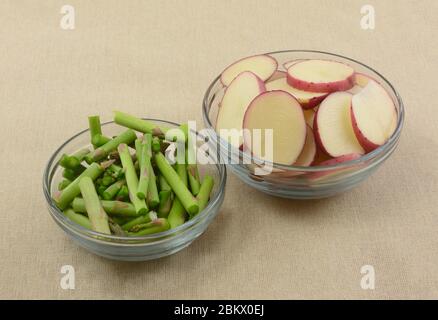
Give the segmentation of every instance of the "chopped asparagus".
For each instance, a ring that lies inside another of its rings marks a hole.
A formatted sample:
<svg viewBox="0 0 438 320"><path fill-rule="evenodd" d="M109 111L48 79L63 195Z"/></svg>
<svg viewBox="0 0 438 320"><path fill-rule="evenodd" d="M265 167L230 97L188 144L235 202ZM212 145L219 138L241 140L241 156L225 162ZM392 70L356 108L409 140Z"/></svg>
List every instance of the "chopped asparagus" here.
<svg viewBox="0 0 438 320"><path fill-rule="evenodd" d="M66 179L62 180L58 185L58 190L61 191L65 189L71 182L70 180Z"/></svg>
<svg viewBox="0 0 438 320"><path fill-rule="evenodd" d="M89 219L83 215L76 213L73 209L69 208L63 211L64 215L72 221L86 228L91 230L92 228L91 223Z"/></svg>
<svg viewBox="0 0 438 320"><path fill-rule="evenodd" d="M102 206L107 213L112 216L129 217L137 217L139 216L136 211L134 206L130 203L126 202L117 201L101 200ZM84 199L76 197L72 203L72 207L76 212L81 213L86 213L86 209Z"/></svg>
<svg viewBox="0 0 438 320"><path fill-rule="evenodd" d="M80 191L84 200L87 213L91 223L92 230L103 233L107 234L111 234L111 233L108 221L108 217L101 204L95 189L92 179L88 177L84 177L80 179L79 184Z"/></svg>
<svg viewBox="0 0 438 320"><path fill-rule="evenodd" d="M124 179L117 181L105 189L105 190L102 195L103 199L106 200L110 200L114 198L120 190L126 183L126 180Z"/></svg>
<svg viewBox="0 0 438 320"><path fill-rule="evenodd" d="M145 133L149 133L155 136L163 136L167 132L168 128L158 126L155 124L146 120L141 119L120 111L114 111L114 121L118 124L137 131Z"/></svg>
<svg viewBox="0 0 438 320"><path fill-rule="evenodd" d="M130 229L136 225L150 222L151 221L156 219L157 217L155 212L151 211L148 214L140 216L130 221L123 225L122 224L122 229L126 231L130 230Z"/></svg>
<svg viewBox="0 0 438 320"><path fill-rule="evenodd" d="M200 188L200 190L196 198L197 198L199 206L199 212L200 212L206 207L209 200L210 195L213 188L214 183L214 179L211 176L207 175L204 178Z"/></svg>
<svg viewBox="0 0 438 320"><path fill-rule="evenodd" d="M193 196L182 179L178 175L168 162L162 153L157 153L155 156L155 160L158 167L162 175L163 175L175 194L179 199L186 210L190 214L194 215L198 212L199 208L198 202ZM185 175L186 171L184 170Z"/></svg>
<svg viewBox="0 0 438 320"><path fill-rule="evenodd" d="M129 191L127 186L125 184L116 195L116 200L121 201L128 201L129 199Z"/></svg>
<svg viewBox="0 0 438 320"><path fill-rule="evenodd" d="M118 149L122 163L125 173L125 177L127 185L129 192L129 197L135 208L137 213L141 214L145 214L148 210L145 200L138 198L137 194L138 184L138 180L137 175L135 171L131 156L129 153L128 146L123 143L119 145Z"/></svg>
<svg viewBox="0 0 438 320"><path fill-rule="evenodd" d="M131 236L141 236L162 232L170 229L170 225L167 219L162 218L158 218L158 219L152 221L148 223L140 224L137 225L133 227L131 232L128 234Z"/></svg>
<svg viewBox="0 0 438 320"><path fill-rule="evenodd" d="M160 191L159 193L159 197L160 201L157 213L158 213L158 217L162 218L163 217L167 217L171 208L172 202L172 192L168 190L164 190L166 191Z"/></svg>
<svg viewBox="0 0 438 320"><path fill-rule="evenodd" d="M112 139L108 137L101 134L97 134L93 136L91 141L94 147L97 148L102 146L107 143Z"/></svg>
<svg viewBox="0 0 438 320"><path fill-rule="evenodd" d="M112 139L105 144L101 146L94 150L91 154L87 155L85 159L89 163L101 160L108 156L110 152L114 150L121 144L125 144L127 145L133 142L137 137L134 131L129 129Z"/></svg>
<svg viewBox="0 0 438 320"><path fill-rule="evenodd" d="M150 149L151 147L150 143L151 139L151 134L145 134L144 139L139 142L139 146L136 148L139 152L137 156L139 160L140 171L138 188L137 191L137 196L142 199L145 199L147 195L151 173L149 172L151 165L150 161L151 153Z"/></svg>
<svg viewBox="0 0 438 320"><path fill-rule="evenodd" d="M54 197L54 199L60 209L63 210L72 202L74 198L80 194L79 181L84 177L88 177L94 180L104 172L104 168L97 163L92 163L82 174L73 181L63 190L59 194Z"/></svg>

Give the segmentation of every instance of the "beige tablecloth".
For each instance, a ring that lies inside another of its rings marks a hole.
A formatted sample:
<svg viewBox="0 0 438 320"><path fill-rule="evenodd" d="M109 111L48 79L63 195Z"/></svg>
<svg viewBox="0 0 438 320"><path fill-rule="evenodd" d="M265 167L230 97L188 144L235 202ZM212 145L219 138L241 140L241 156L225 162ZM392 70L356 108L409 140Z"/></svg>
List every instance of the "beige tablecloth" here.
<svg viewBox="0 0 438 320"><path fill-rule="evenodd" d="M291 1L193 1L34 1L2 0L0 4L0 137L2 153L0 159L0 298L136 298L143 299L196 298L438 298L438 170L437 107L438 1ZM357 188L341 196L319 201L292 201L271 197L254 191L230 174L225 199L221 212L204 235L188 248L170 257L151 262L137 263L112 262L93 255L73 244L50 218L42 192L42 173L47 160L56 147L74 133L87 126L86 115L98 113L107 121L115 107L139 115L179 121L194 119L201 123L201 101L207 86L223 67L240 57L267 51L304 48L336 52L363 61L383 73L398 89L406 105L407 117L400 145L389 161L371 178ZM375 31L360 28L361 6L367 3L374 5L376 16ZM63 290L60 285L62 265L71 265L75 268L76 290ZM63 30L60 26L61 6L71 4L75 10L75 30ZM371 264L375 270L375 290L362 290L360 268Z"/></svg>

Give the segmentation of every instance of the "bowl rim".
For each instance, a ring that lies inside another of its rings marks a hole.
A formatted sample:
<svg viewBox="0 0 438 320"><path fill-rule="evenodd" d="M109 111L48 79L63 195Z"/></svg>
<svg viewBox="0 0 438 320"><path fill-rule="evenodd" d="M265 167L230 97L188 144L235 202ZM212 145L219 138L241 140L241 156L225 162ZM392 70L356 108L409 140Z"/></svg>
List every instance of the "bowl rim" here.
<svg viewBox="0 0 438 320"><path fill-rule="evenodd" d="M357 159L347 161L332 165L302 166L287 165L273 162L264 161L257 157L249 155L241 150L236 148L231 145L217 134L211 121L209 115L209 98L215 85L220 82L221 74L216 77L209 86L204 94L202 111L204 122L208 127L209 131L214 130L214 136L221 144L226 146L233 152L237 152L242 159L252 160L256 162L271 164L273 168L290 171L311 172L315 172L324 171L332 169L340 169L360 164L375 158L388 152L393 144L399 139L403 126L405 115L404 104L401 97L393 85L380 73L371 67L359 61L342 55L324 51L314 50L284 50L262 53L259 55L271 55L287 53L304 53L321 54L341 58L360 65L373 72L381 78L389 87L396 98L399 107L397 111L398 116L396 128L388 140L382 145L370 152L363 155Z"/></svg>
<svg viewBox="0 0 438 320"><path fill-rule="evenodd" d="M142 245L147 244L153 245L164 240L175 239L170 235L182 235L184 231L195 225L213 212L212 208L222 200L224 194L227 177L226 168L224 164L216 163L215 165L219 178L218 190L212 199L208 202L207 206L192 219L177 227L166 231L142 236L124 236L108 235L88 229L68 219L56 205L51 195L50 188L53 178L53 174L59 166L55 161L56 157L60 154L61 150L77 137L89 131L89 127L80 131L69 138L57 148L50 157L45 167L43 175L43 191L49 208L54 210L48 210L55 220L76 233L89 238L94 241L102 241L109 244L120 245L120 244L131 245L137 244L143 240L151 240L158 239L158 241L141 243ZM141 118L144 120L159 122L176 126L181 125L175 122L153 118ZM101 124L102 127L111 124L115 124L115 121L108 121ZM53 170L49 170L54 164ZM136 243L128 243L135 241ZM123 243L125 240L127 243Z"/></svg>

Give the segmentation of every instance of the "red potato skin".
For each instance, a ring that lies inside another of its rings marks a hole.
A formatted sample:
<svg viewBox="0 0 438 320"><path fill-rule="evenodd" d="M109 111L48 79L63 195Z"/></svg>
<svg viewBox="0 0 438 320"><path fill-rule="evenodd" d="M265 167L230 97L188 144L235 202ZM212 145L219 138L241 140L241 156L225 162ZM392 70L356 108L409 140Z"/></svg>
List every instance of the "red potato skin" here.
<svg viewBox="0 0 438 320"><path fill-rule="evenodd" d="M330 93L338 91L346 91L350 89L354 86L355 82L355 78L354 73L349 77L347 79L328 83L319 83L309 82L294 78L289 72L287 75L287 80L288 84L300 90L311 92L325 92Z"/></svg>
<svg viewBox="0 0 438 320"><path fill-rule="evenodd" d="M321 96L312 98L306 103L301 103L302 108L306 110L315 108L317 106L330 94L328 93L325 95Z"/></svg>
<svg viewBox="0 0 438 320"><path fill-rule="evenodd" d="M223 74L225 70L226 70L233 65L236 64L241 61L245 59L257 56L260 56L258 55L253 55L251 56L245 57L238 60L232 63L225 68L222 72ZM276 66L275 71L272 73L274 74L278 67L278 63L276 59L266 54L263 56L266 56L270 58L275 62ZM221 75L220 80L221 84L225 87L227 87L224 83L222 79L222 73ZM272 75L271 76L267 78L269 79Z"/></svg>
<svg viewBox="0 0 438 320"><path fill-rule="evenodd" d="M364 135L359 128L353 111L353 107L351 105L351 113L350 111L352 124L355 135L359 142L359 143L365 151L367 153L368 153L374 150L380 146L372 142L364 136Z"/></svg>

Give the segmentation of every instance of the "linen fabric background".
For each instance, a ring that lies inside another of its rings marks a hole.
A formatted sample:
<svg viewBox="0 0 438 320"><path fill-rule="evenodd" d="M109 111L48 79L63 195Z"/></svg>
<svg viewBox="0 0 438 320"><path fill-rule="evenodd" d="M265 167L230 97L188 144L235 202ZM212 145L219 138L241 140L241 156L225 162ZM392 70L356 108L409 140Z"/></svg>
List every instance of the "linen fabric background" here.
<svg viewBox="0 0 438 320"><path fill-rule="evenodd" d="M92 298L176 299L345 298L438 298L438 218L437 111L438 1L430 1L339 1L246 0L232 1L82 1L78 0L46 1L2 0L0 4L0 133L2 149L0 187L0 298ZM43 170L50 155L66 139L87 126L87 115L100 114L103 120L110 120L115 108L138 115L178 121L195 120L202 125L201 104L204 93L211 81L231 62L245 56L283 49L312 49L339 53L366 63L385 75L399 91L405 103L407 116L399 147L379 171L356 189L334 198L315 201L295 201L275 198L252 190L230 174L226 190L226 198L219 215L204 234L188 248L168 258L142 263L113 262L93 255L73 244L52 220L47 211L41 183ZM374 5L377 20L374 31L360 28L361 7L366 4ZM376 275L375 290L363 290L360 285L362 265L374 265ZM62 265L74 265L76 278L75 290L63 290L60 286ZM75 8L75 30L64 30L60 27L61 7L67 3Z"/></svg>

